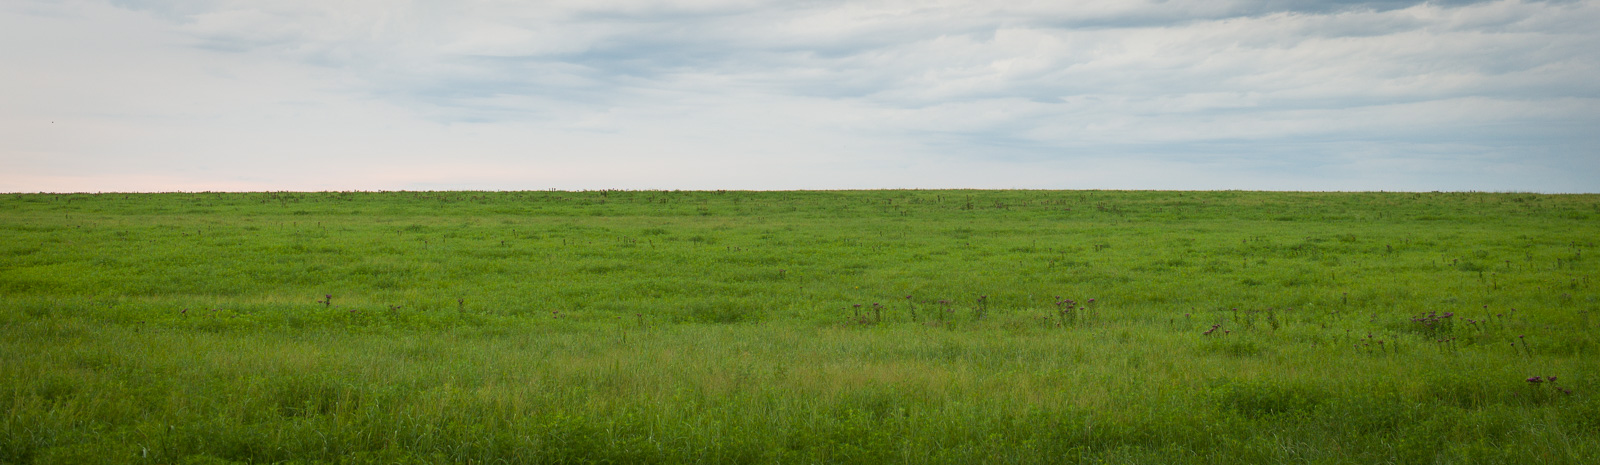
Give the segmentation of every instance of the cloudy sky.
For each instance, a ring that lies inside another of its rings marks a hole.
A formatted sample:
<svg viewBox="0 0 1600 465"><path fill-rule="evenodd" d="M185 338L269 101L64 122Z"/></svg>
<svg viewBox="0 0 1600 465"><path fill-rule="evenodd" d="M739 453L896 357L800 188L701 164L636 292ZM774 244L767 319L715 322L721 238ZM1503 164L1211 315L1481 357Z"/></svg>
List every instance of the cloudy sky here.
<svg viewBox="0 0 1600 465"><path fill-rule="evenodd" d="M1432 190L1600 192L1600 1L1311 1L1307 0L1113 1L552 0L536 1L271 0L7 0L0 3L0 192L230 190L1021 188L1072 189Z"/></svg>

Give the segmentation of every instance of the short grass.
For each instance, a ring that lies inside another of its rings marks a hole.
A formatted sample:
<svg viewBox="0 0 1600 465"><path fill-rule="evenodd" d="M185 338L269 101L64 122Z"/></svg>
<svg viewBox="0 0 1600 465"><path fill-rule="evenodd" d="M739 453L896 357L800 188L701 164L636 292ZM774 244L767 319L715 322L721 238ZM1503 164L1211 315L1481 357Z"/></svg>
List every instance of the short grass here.
<svg viewBox="0 0 1600 465"><path fill-rule="evenodd" d="M954 191L740 192L629 191L76 194L0 194L0 463L1220 463L1593 463L1600 460L1600 295L1594 287L1600 196L1499 193L1355 193Z"/></svg>

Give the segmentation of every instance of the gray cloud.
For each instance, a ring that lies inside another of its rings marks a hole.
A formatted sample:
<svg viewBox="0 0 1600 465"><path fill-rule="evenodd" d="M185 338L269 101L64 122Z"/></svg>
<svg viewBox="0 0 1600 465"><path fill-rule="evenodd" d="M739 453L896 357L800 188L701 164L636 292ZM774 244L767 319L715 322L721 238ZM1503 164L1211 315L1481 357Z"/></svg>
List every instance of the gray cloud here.
<svg viewBox="0 0 1600 465"><path fill-rule="evenodd" d="M1011 5L976 2L555 1L526 4L492 2L118 1L114 13L99 3L28 3L5 12L14 18L84 14L59 24L137 24L153 38L139 43L176 61L171 75L222 88L246 88L381 122L343 136L317 136L329 141L407 140L369 144L415 154L464 146L481 165L564 166L587 173L628 160L638 166L678 166L701 174L677 176L703 188L755 181L755 187L936 187L962 181L980 187L1169 187L1065 177L1016 177L1013 171L1101 165L1114 178L1117 166L1178 166L1173 172L1228 171L1203 183L1178 176L1132 176L1180 187L1438 188L1455 178L1462 189L1597 190L1593 128L1600 124L1600 51L1595 50L1600 2L1438 1L1367 1L1084 2ZM310 132L260 115L294 114L296 106L262 100L250 106L193 106L238 120L229 130L249 134ZM811 176L919 163L967 167L962 175L933 168L879 186L871 175L818 184L748 174L766 169ZM1513 180L1480 178L1460 166L1525 166ZM172 113L172 105L117 96L132 113ZM259 68L283 74L285 81L236 76ZM1292 183L1241 177L1236 173L1271 173ZM326 150L279 140L285 150ZM1007 176L1046 184L1006 185ZM649 184L645 178L585 176ZM610 160L585 166L574 157ZM712 167L742 166L737 175Z"/></svg>

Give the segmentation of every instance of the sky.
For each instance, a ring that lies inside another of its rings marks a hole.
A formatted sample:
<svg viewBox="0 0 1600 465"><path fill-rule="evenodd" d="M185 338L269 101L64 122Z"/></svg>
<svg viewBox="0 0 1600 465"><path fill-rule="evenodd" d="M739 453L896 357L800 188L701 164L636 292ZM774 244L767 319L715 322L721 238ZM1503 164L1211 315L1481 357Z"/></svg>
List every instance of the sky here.
<svg viewBox="0 0 1600 465"><path fill-rule="evenodd" d="M0 3L0 192L652 189L894 189L905 188L1600 192L1600 1L1311 1L1307 0L1113 1L548 0L544 1L273 0L7 0Z"/></svg>

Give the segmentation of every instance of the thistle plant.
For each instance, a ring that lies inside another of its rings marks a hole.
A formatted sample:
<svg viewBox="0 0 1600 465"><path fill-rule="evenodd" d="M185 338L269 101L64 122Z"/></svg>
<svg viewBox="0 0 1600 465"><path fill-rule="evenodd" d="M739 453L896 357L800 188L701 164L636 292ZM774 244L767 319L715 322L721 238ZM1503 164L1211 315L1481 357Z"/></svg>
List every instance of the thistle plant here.
<svg viewBox="0 0 1600 465"><path fill-rule="evenodd" d="M1430 337L1438 338L1442 335L1451 333L1453 329L1453 319L1454 313L1448 312L1440 314L1430 310L1429 312L1412 317L1410 321L1425 334Z"/></svg>
<svg viewBox="0 0 1600 465"><path fill-rule="evenodd" d="M1077 303L1071 299L1064 299L1059 296L1055 296L1056 300L1055 303L1060 321L1061 326L1065 327L1076 322L1077 318Z"/></svg>
<svg viewBox="0 0 1600 465"><path fill-rule="evenodd" d="M1557 393L1567 396L1574 394L1571 389L1559 386L1555 384L1557 380L1557 376L1539 376L1535 375L1525 379L1526 384L1530 387L1530 399L1537 401L1547 401Z"/></svg>

